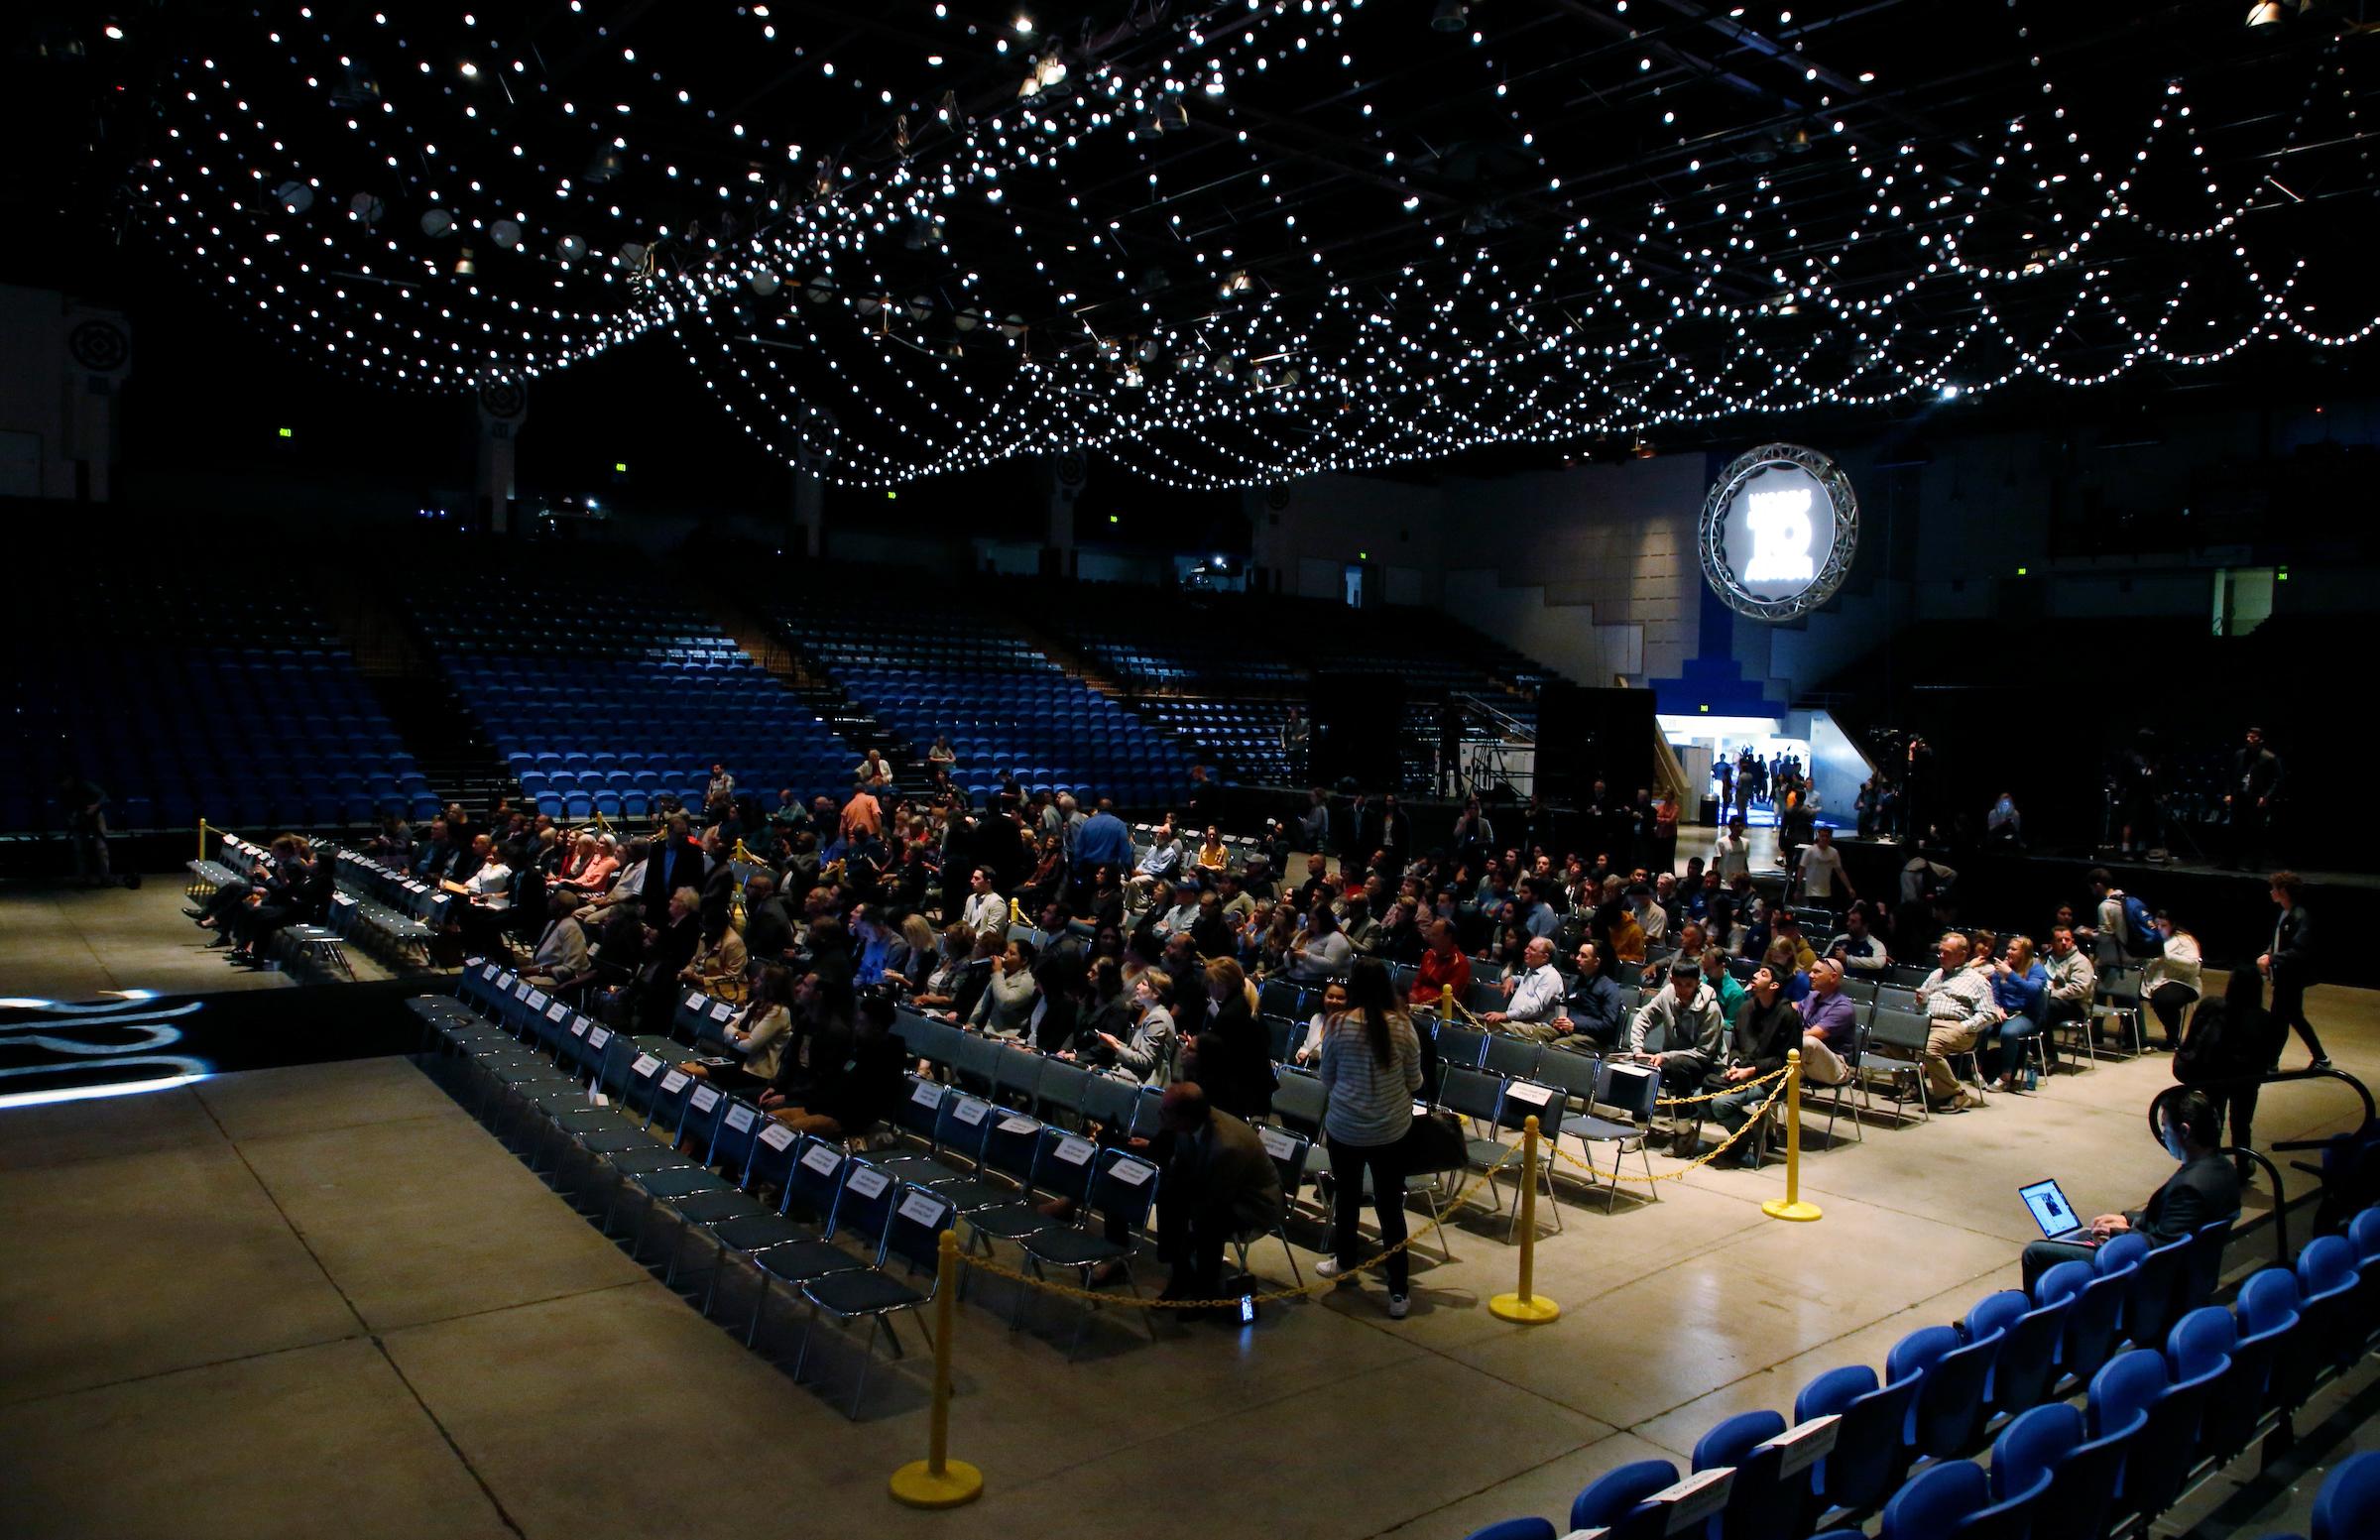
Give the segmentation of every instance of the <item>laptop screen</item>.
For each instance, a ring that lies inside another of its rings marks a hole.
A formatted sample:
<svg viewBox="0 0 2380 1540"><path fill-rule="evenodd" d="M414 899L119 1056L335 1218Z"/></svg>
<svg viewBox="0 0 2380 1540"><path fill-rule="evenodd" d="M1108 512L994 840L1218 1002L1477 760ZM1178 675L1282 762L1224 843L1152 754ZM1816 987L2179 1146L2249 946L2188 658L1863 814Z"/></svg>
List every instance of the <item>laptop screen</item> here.
<svg viewBox="0 0 2380 1540"><path fill-rule="evenodd" d="M2082 1223L2076 1215L2056 1179L2048 1179L2020 1188L2020 1195L2045 1236L2052 1237L2074 1229Z"/></svg>

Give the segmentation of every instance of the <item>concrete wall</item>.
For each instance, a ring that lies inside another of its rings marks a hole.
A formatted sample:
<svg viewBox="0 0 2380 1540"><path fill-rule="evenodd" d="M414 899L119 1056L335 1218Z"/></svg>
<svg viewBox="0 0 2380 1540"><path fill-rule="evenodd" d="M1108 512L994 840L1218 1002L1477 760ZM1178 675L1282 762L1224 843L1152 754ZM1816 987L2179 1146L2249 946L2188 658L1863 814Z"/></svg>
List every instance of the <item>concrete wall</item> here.
<svg viewBox="0 0 2380 1540"><path fill-rule="evenodd" d="M109 501L116 446L115 404L130 367L130 323L122 313L83 305L57 292L0 285L0 355L10 362L0 373L0 496Z"/></svg>

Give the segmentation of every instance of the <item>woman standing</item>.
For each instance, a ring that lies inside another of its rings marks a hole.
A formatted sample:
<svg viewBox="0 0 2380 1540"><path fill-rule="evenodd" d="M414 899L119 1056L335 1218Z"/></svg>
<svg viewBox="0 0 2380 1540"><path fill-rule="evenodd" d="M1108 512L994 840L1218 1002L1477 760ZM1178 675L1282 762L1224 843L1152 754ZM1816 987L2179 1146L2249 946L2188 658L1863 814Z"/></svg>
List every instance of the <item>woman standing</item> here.
<svg viewBox="0 0 2380 1540"><path fill-rule="evenodd" d="M2202 994L2202 956L2196 935L2175 925L2168 913L2159 910L2153 922L2161 938L2161 954L2148 962L2144 970L2144 997L2163 1027L2166 1049L2177 1052L2181 1044L2184 1013Z"/></svg>
<svg viewBox="0 0 2380 1540"><path fill-rule="evenodd" d="M2202 1001L2191 1015L2182 1048L2175 1055L2173 1067L2177 1081L2201 1089L2227 1123L2226 1142L2230 1147L2249 1148L2262 1076L2275 1069L2288 1031L2263 1005L2263 980L2253 968L2241 967L2230 972L2223 996ZM2252 1179L2255 1166L2244 1155L2234 1157L2242 1183Z"/></svg>
<svg viewBox="0 0 2380 1540"><path fill-rule="evenodd" d="M1268 1036L1255 1018L1256 993L1236 960L1220 958L1209 961L1205 969L1210 1004L1208 1018L1195 1030L1188 1056L1193 1061L1181 1074L1205 1088L1211 1105L1251 1123L1268 1113L1276 1083L1271 1068Z"/></svg>
<svg viewBox="0 0 2380 1540"><path fill-rule="evenodd" d="M1320 1077L1328 1102L1324 1123L1334 1195L1334 1254L1317 1265L1320 1276L1354 1280L1365 1171L1370 1174L1380 1241L1389 1253L1385 1262L1389 1317L1402 1320L1408 1309L1408 1258L1405 1251L1404 1175L1400 1145L1410 1125L1412 1097L1422 1086L1419 1042L1410 1018L1397 1007L1385 966L1373 958L1356 962L1349 987L1349 1008L1331 1024L1322 1044Z"/></svg>

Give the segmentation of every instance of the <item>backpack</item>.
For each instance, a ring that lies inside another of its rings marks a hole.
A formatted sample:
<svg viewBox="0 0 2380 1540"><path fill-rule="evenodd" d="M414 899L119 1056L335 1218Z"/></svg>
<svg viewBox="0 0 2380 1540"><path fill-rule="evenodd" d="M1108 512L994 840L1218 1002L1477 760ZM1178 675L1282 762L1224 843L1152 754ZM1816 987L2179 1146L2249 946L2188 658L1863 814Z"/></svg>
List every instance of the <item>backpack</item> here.
<svg viewBox="0 0 2380 1540"><path fill-rule="evenodd" d="M2163 938L2156 929L2153 916L2144 902L2135 896L2126 894L2123 899L2123 939L2126 950L2136 956L2155 956L2162 953Z"/></svg>

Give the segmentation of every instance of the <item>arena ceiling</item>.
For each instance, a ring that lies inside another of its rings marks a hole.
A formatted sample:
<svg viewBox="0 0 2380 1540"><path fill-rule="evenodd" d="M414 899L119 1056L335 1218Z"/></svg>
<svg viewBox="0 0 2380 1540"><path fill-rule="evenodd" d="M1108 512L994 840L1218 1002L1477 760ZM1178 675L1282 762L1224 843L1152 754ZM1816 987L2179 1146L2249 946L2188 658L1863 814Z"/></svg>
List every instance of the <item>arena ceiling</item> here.
<svg viewBox="0 0 2380 1540"><path fill-rule="evenodd" d="M1023 455L1093 453L1185 487L1268 483L1319 470L1391 466L1507 444L1551 448L1757 425L1782 414L1973 400L2022 382L2081 392L2249 355L2351 351L2374 330L2372 129L2380 51L2357 6L2206 0L2126 9L2015 0L1726 7L1675 0L1308 0L695 5L582 0L462 4L156 6L59 22L38 45L87 69L122 229L299 358L394 390L505 394L621 349L681 353L706 397L772 453L852 485L881 486Z"/></svg>

